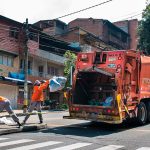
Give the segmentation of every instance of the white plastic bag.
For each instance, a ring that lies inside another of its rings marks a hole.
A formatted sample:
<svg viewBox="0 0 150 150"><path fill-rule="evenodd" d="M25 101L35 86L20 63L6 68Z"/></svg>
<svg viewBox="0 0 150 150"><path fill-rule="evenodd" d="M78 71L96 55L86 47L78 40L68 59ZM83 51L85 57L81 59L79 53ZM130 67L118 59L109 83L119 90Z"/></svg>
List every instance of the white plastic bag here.
<svg viewBox="0 0 150 150"><path fill-rule="evenodd" d="M10 120L9 121L6 117L2 117L1 119L0 117L0 123L2 124L11 125L15 124Z"/></svg>
<svg viewBox="0 0 150 150"><path fill-rule="evenodd" d="M67 79L64 77L60 77L62 76L58 77L54 76L51 80L50 78L49 84L50 92L55 92L63 89L65 86Z"/></svg>

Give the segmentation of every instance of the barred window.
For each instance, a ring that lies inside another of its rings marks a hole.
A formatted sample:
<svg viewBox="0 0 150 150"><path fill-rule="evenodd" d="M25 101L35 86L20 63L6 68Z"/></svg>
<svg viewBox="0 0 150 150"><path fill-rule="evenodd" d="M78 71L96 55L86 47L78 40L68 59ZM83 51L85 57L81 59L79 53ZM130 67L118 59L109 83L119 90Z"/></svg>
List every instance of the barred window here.
<svg viewBox="0 0 150 150"><path fill-rule="evenodd" d="M11 56L4 54L0 53L0 64L12 67L13 65L14 58L15 57Z"/></svg>
<svg viewBox="0 0 150 150"><path fill-rule="evenodd" d="M50 66L48 66L48 74L53 75L59 75L58 70L58 68Z"/></svg>

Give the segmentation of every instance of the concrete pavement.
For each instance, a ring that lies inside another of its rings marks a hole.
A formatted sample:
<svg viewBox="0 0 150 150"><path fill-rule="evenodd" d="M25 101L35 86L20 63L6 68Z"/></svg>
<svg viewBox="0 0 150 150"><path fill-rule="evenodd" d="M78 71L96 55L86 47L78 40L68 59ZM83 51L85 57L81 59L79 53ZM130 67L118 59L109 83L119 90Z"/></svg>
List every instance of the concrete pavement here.
<svg viewBox="0 0 150 150"><path fill-rule="evenodd" d="M18 126L16 125L10 125L0 124L0 135L3 135L12 133L23 132L34 131L47 128L47 124L35 124L31 123L33 124L29 124L22 126L24 127L18 128ZM17 116L23 116L25 115L22 110L14 110L14 112L15 112ZM9 117L9 114L8 113L4 111L5 112L1 112L0 114L0 118L5 117ZM32 115L35 115L36 113L37 112L33 112Z"/></svg>

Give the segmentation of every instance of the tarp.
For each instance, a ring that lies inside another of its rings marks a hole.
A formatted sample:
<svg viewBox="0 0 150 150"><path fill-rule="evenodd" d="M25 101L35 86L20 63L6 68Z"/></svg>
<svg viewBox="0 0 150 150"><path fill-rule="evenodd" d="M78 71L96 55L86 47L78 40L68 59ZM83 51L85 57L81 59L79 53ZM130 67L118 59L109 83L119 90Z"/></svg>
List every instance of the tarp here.
<svg viewBox="0 0 150 150"><path fill-rule="evenodd" d="M12 78L8 77L0 76L0 80L5 81L7 81L15 83L18 85L23 85L25 81L24 80ZM32 84L32 82L31 81L27 81L28 84Z"/></svg>

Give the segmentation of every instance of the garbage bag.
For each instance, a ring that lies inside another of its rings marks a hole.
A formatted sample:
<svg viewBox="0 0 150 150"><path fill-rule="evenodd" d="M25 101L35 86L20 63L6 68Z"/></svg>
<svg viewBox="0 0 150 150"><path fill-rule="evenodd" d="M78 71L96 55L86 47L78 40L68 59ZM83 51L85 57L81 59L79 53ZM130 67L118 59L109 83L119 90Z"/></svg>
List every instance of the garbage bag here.
<svg viewBox="0 0 150 150"><path fill-rule="evenodd" d="M0 118L0 123L3 124L9 125L13 125L15 123L13 121L9 120L5 117L1 117L3 118Z"/></svg>
<svg viewBox="0 0 150 150"><path fill-rule="evenodd" d="M112 100L113 102L113 97L107 97L105 101L104 103L103 101L103 106L111 106Z"/></svg>
<svg viewBox="0 0 150 150"><path fill-rule="evenodd" d="M61 77L58 77L54 76L51 80L50 78L49 84L50 92L55 92L63 89L65 86L67 79L67 78L59 76Z"/></svg>

